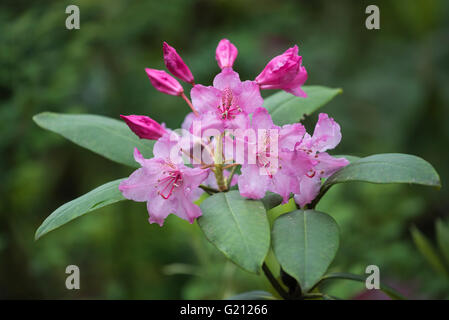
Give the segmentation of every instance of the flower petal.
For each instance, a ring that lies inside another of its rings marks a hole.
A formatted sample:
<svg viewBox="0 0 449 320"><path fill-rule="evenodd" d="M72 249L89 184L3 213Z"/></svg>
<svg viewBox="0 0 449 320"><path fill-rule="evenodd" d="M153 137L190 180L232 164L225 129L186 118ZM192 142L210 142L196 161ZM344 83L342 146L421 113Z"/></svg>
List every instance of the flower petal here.
<svg viewBox="0 0 449 320"><path fill-rule="evenodd" d="M157 181L157 177L161 170L161 163L158 159L154 159L145 160L145 166L134 171L127 179L122 181L119 185L119 189L125 198L135 201L144 202L142 201L147 201L150 196L150 193L154 190L154 186Z"/></svg>
<svg viewBox="0 0 449 320"><path fill-rule="evenodd" d="M255 112L256 108L262 107L264 101L260 93L259 87L256 82L252 81L245 81L241 83L239 91L237 104L244 112L249 113Z"/></svg>
<svg viewBox="0 0 449 320"><path fill-rule="evenodd" d="M224 128L224 122L219 117L216 111L212 111L205 113L201 114L198 120L197 119L198 123L196 123L201 125L201 130L196 130L194 131L199 131L202 133L207 130L210 129L215 129L220 131L221 132Z"/></svg>
<svg viewBox="0 0 449 320"><path fill-rule="evenodd" d="M311 203L319 193L321 185L321 180L317 174L311 178L305 175L300 181L300 194L295 194L294 198L296 203L303 207L307 204Z"/></svg>
<svg viewBox="0 0 449 320"><path fill-rule="evenodd" d="M330 176L342 168L349 164L348 160L344 158L336 158L329 155L328 153L322 152L317 155L317 160L320 162L316 165L315 169L320 175L320 177L326 178Z"/></svg>
<svg viewBox="0 0 449 320"><path fill-rule="evenodd" d="M259 199L264 197L268 188L269 179L270 179L268 175L264 175L260 174L259 167L256 165L244 165L241 169L241 174L238 179L238 183L240 194L245 197L253 199Z"/></svg>
<svg viewBox="0 0 449 320"><path fill-rule="evenodd" d="M260 107L255 110L252 116L252 123L251 127L256 130L261 129L263 129L268 130L276 127L273 122L271 117L267 109ZM255 134L257 135L257 131Z"/></svg>
<svg viewBox="0 0 449 320"><path fill-rule="evenodd" d="M190 131L191 127L193 122L197 116L192 112L188 113L190 114L187 114L181 126L181 128L185 130Z"/></svg>
<svg viewBox="0 0 449 320"><path fill-rule="evenodd" d="M192 103L196 110L200 113L209 112L207 111L215 110L220 103L221 99L221 91L211 86L196 85L192 88L191 93Z"/></svg>
<svg viewBox="0 0 449 320"><path fill-rule="evenodd" d="M181 193L177 196L178 202L178 207L175 214L179 217L190 222L192 224L196 218L200 217L202 214L201 210L198 205L194 204L190 199L180 192Z"/></svg>
<svg viewBox="0 0 449 320"><path fill-rule="evenodd" d="M279 136L279 147L282 149L294 150L295 146L300 142L301 142L303 138L306 131L303 125L299 123L289 124L285 125L280 129Z"/></svg>
<svg viewBox="0 0 449 320"><path fill-rule="evenodd" d="M185 166L182 170L183 175L183 179L182 188L183 189L185 194L187 195L191 193L194 189L198 188L198 187L202 182L206 180L211 170L207 170L199 168L192 168Z"/></svg>
<svg viewBox="0 0 449 320"><path fill-rule="evenodd" d="M229 88L237 93L240 93L240 88L241 82L238 73L234 71L230 68L225 68L214 78L213 82L213 86L216 88L220 90L225 90L223 89Z"/></svg>
<svg viewBox="0 0 449 320"><path fill-rule="evenodd" d="M338 145L341 140L342 134L341 136L340 126L334 120L324 113L319 113L319 119L316 125L312 138L312 146L315 151L322 152L334 148Z"/></svg>
<svg viewBox="0 0 449 320"><path fill-rule="evenodd" d="M300 189L299 188L299 183L296 177L289 174L280 168L271 180L271 183L268 188L270 192L271 191L280 195L283 199L284 204L288 202L291 193L298 193Z"/></svg>
<svg viewBox="0 0 449 320"><path fill-rule="evenodd" d="M169 131L169 132L165 134L160 138L156 142L153 148L153 155L157 158L169 159L175 163L181 162L180 147L180 138L177 133L173 131Z"/></svg>
<svg viewBox="0 0 449 320"><path fill-rule="evenodd" d="M174 213L177 209L178 203L177 199L165 199L160 196L156 194L156 196L152 197L147 203L147 208L149 215L149 224L156 223L162 227L164 222L166 218L170 213Z"/></svg>
<svg viewBox="0 0 449 320"><path fill-rule="evenodd" d="M233 119L229 119L223 120L224 128L227 129L240 129L244 130L248 128L249 126L249 120L248 115L243 113L239 113Z"/></svg>

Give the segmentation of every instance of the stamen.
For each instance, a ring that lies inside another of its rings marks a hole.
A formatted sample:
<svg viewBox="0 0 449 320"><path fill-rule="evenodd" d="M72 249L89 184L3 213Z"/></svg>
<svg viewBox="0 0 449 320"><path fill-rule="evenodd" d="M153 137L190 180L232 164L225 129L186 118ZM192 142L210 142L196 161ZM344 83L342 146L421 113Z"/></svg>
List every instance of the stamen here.
<svg viewBox="0 0 449 320"><path fill-rule="evenodd" d="M175 188L180 186L181 185L183 180L181 172L178 170L173 170L175 171L170 171L168 172L166 177L161 179L158 179L158 185L154 186L157 188L160 187L158 191L157 190L157 194L161 196L162 198L167 199L171 196ZM163 174L167 173L164 170ZM169 163L166 164L170 165Z"/></svg>
<svg viewBox="0 0 449 320"><path fill-rule="evenodd" d="M244 111L238 106L233 104L235 103L233 93L231 89L229 88L225 88L222 93L222 95L221 104L217 106L218 111L222 119L235 119L237 115Z"/></svg>

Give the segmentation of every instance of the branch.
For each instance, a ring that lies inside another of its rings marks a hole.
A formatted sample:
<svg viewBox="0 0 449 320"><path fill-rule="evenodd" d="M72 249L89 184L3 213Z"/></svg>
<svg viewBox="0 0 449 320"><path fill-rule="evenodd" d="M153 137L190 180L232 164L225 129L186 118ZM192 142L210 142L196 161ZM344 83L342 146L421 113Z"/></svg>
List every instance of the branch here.
<svg viewBox="0 0 449 320"><path fill-rule="evenodd" d="M273 287L279 294L283 299L289 299L289 295L288 294L277 281L269 269L265 262L264 262L262 266L262 269L265 275L268 279L272 285Z"/></svg>

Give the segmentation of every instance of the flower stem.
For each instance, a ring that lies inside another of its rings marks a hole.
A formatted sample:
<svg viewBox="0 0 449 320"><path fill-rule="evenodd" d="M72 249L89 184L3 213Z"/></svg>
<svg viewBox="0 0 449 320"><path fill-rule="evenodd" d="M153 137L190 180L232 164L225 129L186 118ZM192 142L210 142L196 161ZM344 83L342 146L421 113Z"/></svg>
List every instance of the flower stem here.
<svg viewBox="0 0 449 320"><path fill-rule="evenodd" d="M218 192L219 192L219 191L215 189L204 185L203 185L198 186L210 195Z"/></svg>
<svg viewBox="0 0 449 320"><path fill-rule="evenodd" d="M181 94L181 96L186 102L189 106L195 115L196 116L198 116L199 115L197 111L195 109L193 105L189 99L185 94L183 91Z"/></svg>
<svg viewBox="0 0 449 320"><path fill-rule="evenodd" d="M216 144L216 146L214 156L214 161L215 165L214 172L216 179L219 191L223 191L227 190L227 187L224 179L223 172L223 133L218 136L214 137L217 139Z"/></svg>
<svg viewBox="0 0 449 320"><path fill-rule="evenodd" d="M231 185L233 177L237 168L237 166L233 166L229 175L227 179L226 178L226 183L227 189L229 189Z"/></svg>
<svg viewBox="0 0 449 320"><path fill-rule="evenodd" d="M288 294L277 281L269 269L265 262L264 262L262 266L262 269L264 273L272 285L273 287L279 294L283 299L289 299L289 295Z"/></svg>

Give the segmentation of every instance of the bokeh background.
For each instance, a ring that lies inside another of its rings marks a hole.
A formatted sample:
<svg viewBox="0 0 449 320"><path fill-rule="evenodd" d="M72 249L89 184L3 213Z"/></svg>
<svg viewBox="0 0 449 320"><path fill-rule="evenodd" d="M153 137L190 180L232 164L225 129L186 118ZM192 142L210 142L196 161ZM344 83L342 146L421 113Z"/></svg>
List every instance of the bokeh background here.
<svg viewBox="0 0 449 320"><path fill-rule="evenodd" d="M398 152L415 154L431 162L440 174L443 184L442 190L411 186L354 184L335 186L317 208L334 216L341 228L341 246L331 270L363 274L367 265L374 264L380 267L382 280L395 286L412 298L449 298L449 277L436 273L414 246L409 229L414 225L434 242L436 218L447 219L449 212L449 150L449 2L444 0L346 1L210 0L137 1L37 1L3 0L0 7L0 298L104 299L132 299L221 298L252 289L271 290L267 281L261 276L247 274L228 261L207 242L198 227L171 216L163 228L148 224L145 204L125 201L96 211L72 222L34 242L34 232L46 216L59 206L106 182L129 175L132 169L111 162L35 125L31 116L43 111L99 114L117 118L119 114L147 114L170 127L177 128L189 110L181 99L161 94L152 88L144 71L145 67L163 68L162 42L166 41L177 49L192 70L198 83L209 84L219 70L214 59L215 46L225 36L238 46L239 52L235 67L243 79L254 79L269 59L297 43L309 73L308 84L342 87L345 92L322 109L342 124L343 140L334 153L363 156L376 153ZM329 288L333 294L345 298L373 298L360 284L341 281ZM373 2L381 8L381 30L368 31L365 27L365 7ZM70 291L65 288L65 267L70 264L79 265L81 272L81 290ZM77 3L81 12L81 29L70 31L65 28L65 6ZM316 114L304 122L311 129L317 118Z"/></svg>

